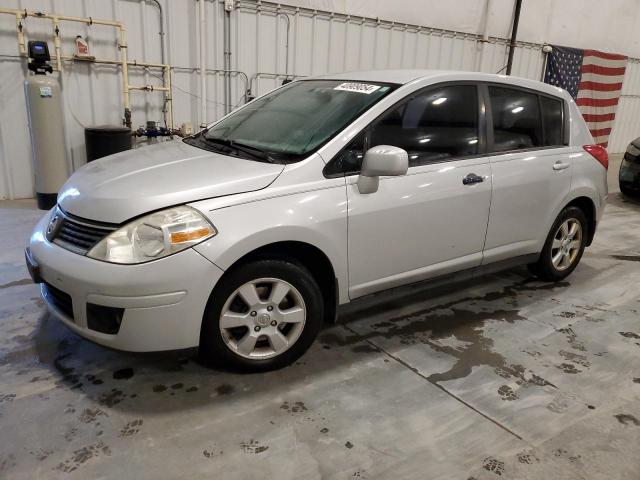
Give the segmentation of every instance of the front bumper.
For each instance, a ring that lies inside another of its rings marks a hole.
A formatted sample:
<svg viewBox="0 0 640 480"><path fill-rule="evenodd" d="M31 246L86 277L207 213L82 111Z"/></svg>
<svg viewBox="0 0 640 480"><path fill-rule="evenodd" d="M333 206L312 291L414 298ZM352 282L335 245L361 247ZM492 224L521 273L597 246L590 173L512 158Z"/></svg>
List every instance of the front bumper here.
<svg viewBox="0 0 640 480"><path fill-rule="evenodd" d="M41 293L49 311L76 333L97 343L116 349L138 352L185 349L199 345L200 329L204 310L211 291L224 272L194 250L190 249L152 262L136 265L120 265L99 261L69 251L46 240L44 233L50 215L45 215L32 234L27 256L37 268L35 281L42 280ZM117 334L108 334L89 329L87 321L87 303L124 310ZM47 285L69 296L72 304L67 308L61 308L60 304L48 290Z"/></svg>

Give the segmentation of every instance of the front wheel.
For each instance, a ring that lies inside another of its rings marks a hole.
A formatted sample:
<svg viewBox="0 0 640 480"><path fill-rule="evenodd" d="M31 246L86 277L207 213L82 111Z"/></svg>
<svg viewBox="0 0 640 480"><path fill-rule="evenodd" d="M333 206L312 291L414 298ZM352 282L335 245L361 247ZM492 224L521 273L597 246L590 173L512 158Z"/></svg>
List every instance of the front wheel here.
<svg viewBox="0 0 640 480"><path fill-rule="evenodd" d="M558 216L549 233L543 249L537 262L529 266L530 270L542 280L556 282L564 279L575 269L583 254L588 236L588 225L587 220L582 210L576 207L567 207Z"/></svg>
<svg viewBox="0 0 640 480"><path fill-rule="evenodd" d="M206 307L201 334L201 349L206 358L220 365L254 371L262 371L276 369L292 363L310 347L322 326L323 306L322 296L316 281L306 268L298 264L282 260L260 260L237 267L228 273L214 290Z"/></svg>

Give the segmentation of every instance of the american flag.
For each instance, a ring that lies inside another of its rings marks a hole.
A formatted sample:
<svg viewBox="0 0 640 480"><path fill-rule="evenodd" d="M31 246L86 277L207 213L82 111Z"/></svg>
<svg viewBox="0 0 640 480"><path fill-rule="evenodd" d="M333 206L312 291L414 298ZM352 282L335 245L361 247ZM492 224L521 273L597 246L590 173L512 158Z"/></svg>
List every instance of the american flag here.
<svg viewBox="0 0 640 480"><path fill-rule="evenodd" d="M595 143L607 147L609 137L614 121L628 59L626 56L593 50L586 50L557 46L552 46L552 50L548 55L544 82L563 88L569 92L575 100L594 138Z"/></svg>

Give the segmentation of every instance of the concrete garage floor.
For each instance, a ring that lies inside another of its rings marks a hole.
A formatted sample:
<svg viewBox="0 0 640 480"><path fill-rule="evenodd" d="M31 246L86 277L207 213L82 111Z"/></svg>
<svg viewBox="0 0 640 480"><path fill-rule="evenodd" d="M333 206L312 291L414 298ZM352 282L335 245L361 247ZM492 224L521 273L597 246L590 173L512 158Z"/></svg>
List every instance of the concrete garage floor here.
<svg viewBox="0 0 640 480"><path fill-rule="evenodd" d="M640 205L613 193L594 243L568 281L555 285L536 282L521 269L431 293L413 289L382 304L343 314L339 324L326 329L312 349L294 366L269 374L243 375L207 369L185 353L136 355L110 351L81 339L46 314L36 288L28 279L21 254L26 237L40 215L31 202L0 202L0 381L0 479L59 478L134 478L138 479L209 478L240 479L384 478L403 479L616 479L640 477L640 262ZM615 161L610 173L618 175Z"/></svg>

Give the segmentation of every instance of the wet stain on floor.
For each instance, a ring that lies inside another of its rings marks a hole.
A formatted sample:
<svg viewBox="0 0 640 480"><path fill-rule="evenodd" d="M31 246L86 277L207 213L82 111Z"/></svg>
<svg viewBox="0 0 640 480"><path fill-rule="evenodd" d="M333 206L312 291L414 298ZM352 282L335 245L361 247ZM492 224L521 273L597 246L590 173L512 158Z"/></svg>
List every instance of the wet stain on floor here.
<svg viewBox="0 0 640 480"><path fill-rule="evenodd" d="M619 334L626 338L640 340L640 335L636 333L632 332L619 332Z"/></svg>
<svg viewBox="0 0 640 480"><path fill-rule="evenodd" d="M259 441L252 439L241 443L240 446L243 452L249 454L259 454L269 449L269 447L265 445L261 445Z"/></svg>
<svg viewBox="0 0 640 480"><path fill-rule="evenodd" d="M138 433L140 429L143 424L143 419L138 419L127 423L119 432L119 437L129 437L134 435Z"/></svg>
<svg viewBox="0 0 640 480"><path fill-rule="evenodd" d="M612 258L619 260L636 262L640 262L640 255L611 255L611 259Z"/></svg>
<svg viewBox="0 0 640 480"><path fill-rule="evenodd" d="M76 470L86 462L92 458L103 455L106 456L111 456L111 449L102 442L98 442L98 443L83 447L73 452L72 456L58 465L57 470L66 473L70 473Z"/></svg>
<svg viewBox="0 0 640 480"><path fill-rule="evenodd" d="M229 395L235 392L235 388L233 385L227 384L223 384L216 387L215 390L218 395Z"/></svg>
<svg viewBox="0 0 640 480"><path fill-rule="evenodd" d="M581 372L581 370L577 369L575 365L570 363L563 363L559 365L557 365L557 368L568 374L577 374Z"/></svg>
<svg viewBox="0 0 640 480"><path fill-rule="evenodd" d="M504 472L505 466L504 462L496 458L492 457L488 457L483 460L482 467L486 470L496 475L501 476Z"/></svg>
<svg viewBox="0 0 640 480"><path fill-rule="evenodd" d="M27 285L35 283L30 279L19 279L21 280L14 281L4 284L0 285L0 289L4 289L16 286Z"/></svg>
<svg viewBox="0 0 640 480"><path fill-rule="evenodd" d="M639 420L634 416L630 414L622 413L620 414L613 415L618 421L619 422L624 425L629 425L640 426L640 420Z"/></svg>
<svg viewBox="0 0 640 480"><path fill-rule="evenodd" d="M88 409L84 409L79 418L80 422L87 424L95 422L98 417L103 416L108 416L104 411L98 408L94 409L86 408Z"/></svg>
<svg viewBox="0 0 640 480"><path fill-rule="evenodd" d="M499 395L502 400L509 401L517 400L519 397L515 391L510 387L506 385L502 385L504 386L499 387L498 392Z"/></svg>
<svg viewBox="0 0 640 480"><path fill-rule="evenodd" d="M566 360L582 366L586 368L590 367L591 363L588 361L586 356L581 354L577 354L569 351L563 350L559 351L559 355Z"/></svg>
<svg viewBox="0 0 640 480"><path fill-rule="evenodd" d="M128 368L124 368L114 371L112 377L117 380L125 379L129 379L133 377L134 376L134 372L133 368L127 367Z"/></svg>
<svg viewBox="0 0 640 480"><path fill-rule="evenodd" d="M125 396L124 392L118 389L114 388L109 392L106 392L100 395L97 400L99 404L108 407L112 407L118 404L124 400Z"/></svg>
<svg viewBox="0 0 640 480"><path fill-rule="evenodd" d="M280 409L286 410L288 413L293 414L302 413L307 411L308 410L304 403L299 401L288 404L290 403L286 401L285 400L280 407Z"/></svg>
<svg viewBox="0 0 640 480"><path fill-rule="evenodd" d="M223 450L217 449L213 447L211 447L208 449L203 450L203 456L210 459L214 458L224 454Z"/></svg>
<svg viewBox="0 0 640 480"><path fill-rule="evenodd" d="M529 278L497 290L480 296L466 297L433 307L419 310L411 314L393 318L372 325L374 332L360 335L348 328L354 335L342 338L334 334L323 334L319 341L328 346L348 346L381 336L388 339L400 338L401 343L409 345L419 343L430 346L434 350L454 357L457 361L448 371L432 374L427 378L431 383L439 383L462 378L469 375L474 367L484 365L493 367L499 375L505 378L517 377L519 384L530 384L542 386L551 384L539 376L527 371L522 365L508 363L504 357L493 349L493 340L484 336L484 328L487 321L494 321L512 323L527 320L518 309L482 309L475 311L460 307L461 303L472 305L482 302L508 301L517 307L519 295L529 295L534 292L561 289L569 285L567 281L553 284L538 284ZM455 346L441 344L440 340L455 338L460 344ZM352 349L359 348L366 349L361 344Z"/></svg>

